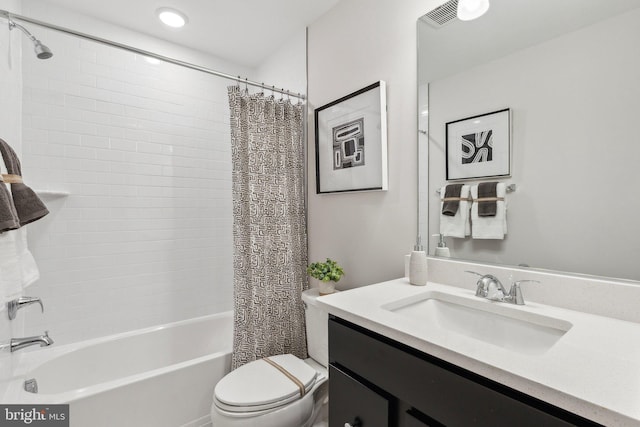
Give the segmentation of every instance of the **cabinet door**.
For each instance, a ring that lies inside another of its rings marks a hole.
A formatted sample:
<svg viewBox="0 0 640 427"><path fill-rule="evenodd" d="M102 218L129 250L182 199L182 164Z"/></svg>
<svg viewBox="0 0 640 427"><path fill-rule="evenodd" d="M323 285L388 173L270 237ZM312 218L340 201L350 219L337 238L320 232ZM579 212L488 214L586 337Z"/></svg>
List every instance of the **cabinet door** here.
<svg viewBox="0 0 640 427"><path fill-rule="evenodd" d="M389 404L388 400L336 367L330 364L329 369L329 427L344 427L348 424L354 427L387 427L389 423Z"/></svg>

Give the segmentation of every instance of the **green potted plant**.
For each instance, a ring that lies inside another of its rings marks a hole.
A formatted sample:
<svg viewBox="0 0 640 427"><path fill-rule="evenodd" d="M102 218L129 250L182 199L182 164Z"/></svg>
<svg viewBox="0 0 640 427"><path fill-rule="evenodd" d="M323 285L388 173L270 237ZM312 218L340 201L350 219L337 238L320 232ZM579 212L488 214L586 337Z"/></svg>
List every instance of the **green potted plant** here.
<svg viewBox="0 0 640 427"><path fill-rule="evenodd" d="M320 295L330 294L335 292L335 283L339 281L344 274L343 269L334 261L327 257L326 262L317 262L310 264L307 268L307 272L312 278L317 280Z"/></svg>

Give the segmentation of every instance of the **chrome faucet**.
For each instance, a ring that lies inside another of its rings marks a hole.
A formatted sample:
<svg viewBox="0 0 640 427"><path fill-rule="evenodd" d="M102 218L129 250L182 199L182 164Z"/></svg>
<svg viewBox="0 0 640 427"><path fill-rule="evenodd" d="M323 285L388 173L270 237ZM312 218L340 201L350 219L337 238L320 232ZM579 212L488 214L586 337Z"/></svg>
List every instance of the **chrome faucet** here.
<svg viewBox="0 0 640 427"><path fill-rule="evenodd" d="M526 282L530 282L541 283L536 280L522 280L514 282L508 292L504 287L498 278L490 274L483 275L476 272L467 270L466 272L480 276L477 282L476 296L488 299L494 301L504 302L517 305L523 305L525 304L520 284Z"/></svg>
<svg viewBox="0 0 640 427"><path fill-rule="evenodd" d="M23 338L12 338L9 344L6 344L0 347L0 349L8 347L10 348L10 352L14 352L23 348L38 344L42 347L48 346L53 344L55 342L49 336L47 331L45 331L44 335L27 337Z"/></svg>
<svg viewBox="0 0 640 427"><path fill-rule="evenodd" d="M8 316L10 320L15 319L17 311L21 308L32 304L36 303L40 304L42 312L44 311L43 303L40 298L34 297L22 296L18 298L8 302L7 305Z"/></svg>

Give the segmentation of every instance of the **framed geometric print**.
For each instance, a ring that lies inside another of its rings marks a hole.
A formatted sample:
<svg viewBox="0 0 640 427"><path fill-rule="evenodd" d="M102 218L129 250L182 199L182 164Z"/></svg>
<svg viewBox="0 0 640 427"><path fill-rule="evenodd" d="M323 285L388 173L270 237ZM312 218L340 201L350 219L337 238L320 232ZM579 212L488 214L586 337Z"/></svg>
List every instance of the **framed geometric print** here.
<svg viewBox="0 0 640 427"><path fill-rule="evenodd" d="M494 177L509 177L511 173L511 141L510 108L470 117L446 123L446 180L453 180L476 179Z"/></svg>

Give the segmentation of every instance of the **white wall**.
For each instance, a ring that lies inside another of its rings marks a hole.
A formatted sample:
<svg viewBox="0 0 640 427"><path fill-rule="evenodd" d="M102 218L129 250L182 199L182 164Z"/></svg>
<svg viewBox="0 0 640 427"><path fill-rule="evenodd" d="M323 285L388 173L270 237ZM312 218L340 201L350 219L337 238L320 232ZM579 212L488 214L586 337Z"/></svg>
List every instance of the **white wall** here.
<svg viewBox="0 0 640 427"><path fill-rule="evenodd" d="M22 150L23 175L31 188L69 191L69 198L44 198L51 212L49 216L29 226L30 247L40 267L41 279L26 292L44 299L45 314L34 308L21 310L15 322L0 321L0 339L50 331L56 345L230 309L232 299L231 169L227 87L235 82L165 63L149 64L144 57L35 26L31 30L54 51L54 57L45 61L35 59L30 42L15 31L17 70L1 70L4 81L16 80L11 86L19 100L2 99L0 107L15 133L13 146ZM4 9L217 70L301 92L306 88L306 34L303 30L254 70L61 9L32 2L21 11L11 2ZM25 52L23 65L20 60L21 41ZM24 92L24 108L19 102Z"/></svg>
<svg viewBox="0 0 640 427"><path fill-rule="evenodd" d="M42 297L46 313L28 309L22 317L26 318L25 334L37 334L48 328L57 345L93 337L230 309L232 293L230 146L226 87L233 82L165 63L153 65L138 55L34 26L33 32L54 51L54 57L45 61L35 59L27 40L24 46L23 170L26 182L33 188L70 191L69 198L44 199L52 213L42 220L30 225L30 247L40 267L41 280L28 289L28 294ZM210 67L245 75L246 69L212 57L64 11L31 3L23 9L23 14Z"/></svg>
<svg viewBox="0 0 640 427"><path fill-rule="evenodd" d="M167 63L151 65L141 56L42 29L39 35L56 53L46 62L24 54L24 118L23 169L26 182L34 188L70 191L69 198L45 199L51 214L30 226L30 245L41 271L41 279L28 290L43 299L46 309L44 315L33 314L27 318L27 333L39 333L48 328L58 344L70 342L230 309L232 292L231 221L231 168L226 81Z"/></svg>
<svg viewBox="0 0 640 427"><path fill-rule="evenodd" d="M524 264L555 270L634 279L638 277L637 263L640 247L631 236L640 236L640 224L637 220L639 199L628 194L638 181L637 160L640 155L640 144L635 126L640 105L640 57L635 54L640 33L640 10L635 10L568 34L430 84L429 93L430 138L429 185L430 206L439 206L434 190L445 183L444 158L445 122L510 107L513 115L513 175L508 181L518 185L518 190L509 196L509 233L504 241L479 241L448 238L452 253L458 258L512 265ZM438 230L438 209L431 209L429 229Z"/></svg>
<svg viewBox="0 0 640 427"><path fill-rule="evenodd" d="M302 29L291 36L289 40L283 45L277 49L264 61L255 69L255 77L256 81L288 90L292 93L296 93L305 94L307 82L306 75L306 30ZM267 95L272 94L268 90L264 90ZM295 103L296 99L290 98ZM277 93L276 97L281 97Z"/></svg>
<svg viewBox="0 0 640 427"><path fill-rule="evenodd" d="M403 255L409 252L414 244L417 230L417 173L416 19L436 6L439 1L411 0L393 2L382 0L344 0L309 27L308 61L309 97L308 165L309 175L309 233L310 261L331 257L345 267L346 274L337 287L345 289L403 276ZM373 192L316 195L315 147L313 113L314 109L379 80L387 82L389 191Z"/></svg>

